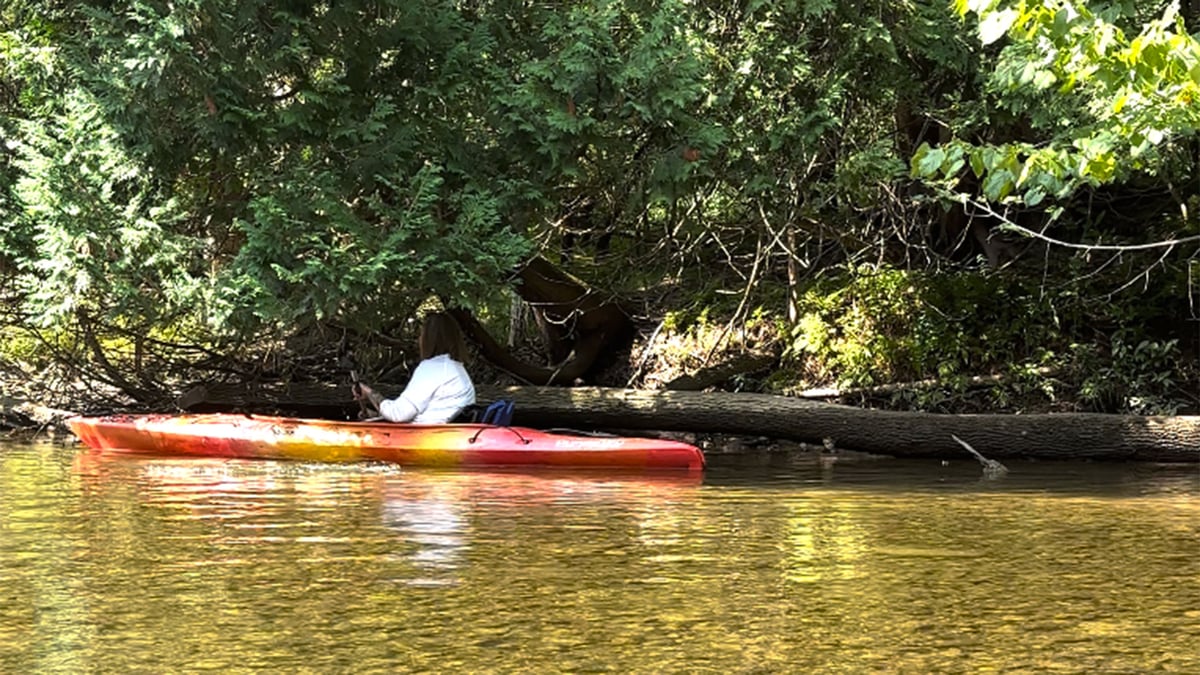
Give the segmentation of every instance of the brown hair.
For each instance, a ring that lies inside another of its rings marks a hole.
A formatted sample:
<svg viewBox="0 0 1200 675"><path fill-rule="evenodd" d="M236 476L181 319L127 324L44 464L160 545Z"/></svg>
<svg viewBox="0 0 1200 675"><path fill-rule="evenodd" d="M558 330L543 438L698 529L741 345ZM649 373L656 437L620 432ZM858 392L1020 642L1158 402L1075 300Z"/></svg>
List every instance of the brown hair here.
<svg viewBox="0 0 1200 675"><path fill-rule="evenodd" d="M465 363L468 353L460 328L452 316L443 312L434 312L426 315L422 324L419 343L421 360L427 359L441 354L447 354L454 360Z"/></svg>

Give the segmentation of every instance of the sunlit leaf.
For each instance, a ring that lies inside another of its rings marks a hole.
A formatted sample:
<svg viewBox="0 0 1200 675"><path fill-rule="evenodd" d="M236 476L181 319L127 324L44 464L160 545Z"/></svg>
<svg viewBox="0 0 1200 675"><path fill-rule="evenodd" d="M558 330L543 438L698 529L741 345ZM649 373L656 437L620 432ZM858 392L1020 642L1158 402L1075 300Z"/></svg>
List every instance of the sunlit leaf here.
<svg viewBox="0 0 1200 675"><path fill-rule="evenodd" d="M945 151L941 148L930 148L926 146L923 151L914 157L919 175L932 176L938 174L946 157Z"/></svg>
<svg viewBox="0 0 1200 675"><path fill-rule="evenodd" d="M1018 12L1012 8L988 13L981 22L979 28L980 41L985 45L989 45L1003 38L1011 27L1018 16Z"/></svg>

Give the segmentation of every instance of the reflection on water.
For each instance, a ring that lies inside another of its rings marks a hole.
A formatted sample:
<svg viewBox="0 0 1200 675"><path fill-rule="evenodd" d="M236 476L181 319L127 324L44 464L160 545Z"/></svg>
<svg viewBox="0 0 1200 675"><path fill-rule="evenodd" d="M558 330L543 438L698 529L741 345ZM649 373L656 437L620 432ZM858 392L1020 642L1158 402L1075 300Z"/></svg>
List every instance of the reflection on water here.
<svg viewBox="0 0 1200 675"><path fill-rule="evenodd" d="M425 570L429 576L407 580L414 585L434 585L455 583L459 580L452 573L459 565L459 560L468 544L468 522L464 512L465 508L458 490L435 485L423 490L404 490L388 495L383 504L383 522L411 544L410 559L416 568ZM438 571L446 573L441 579L436 576Z"/></svg>
<svg viewBox="0 0 1200 675"><path fill-rule="evenodd" d="M0 672L94 672L232 670L395 672L542 672L608 670L627 672L1200 672L1200 469L1194 467L1016 463L1001 480L983 480L977 463L812 460L785 467L711 470L705 476L416 471L381 465L328 465L117 457L59 447L0 445Z"/></svg>

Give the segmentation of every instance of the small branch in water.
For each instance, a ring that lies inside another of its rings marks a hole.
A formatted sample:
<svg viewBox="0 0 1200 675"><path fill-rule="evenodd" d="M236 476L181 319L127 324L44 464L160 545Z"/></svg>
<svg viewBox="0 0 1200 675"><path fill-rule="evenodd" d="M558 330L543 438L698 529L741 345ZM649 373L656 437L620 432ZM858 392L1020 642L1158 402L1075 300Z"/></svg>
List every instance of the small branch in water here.
<svg viewBox="0 0 1200 675"><path fill-rule="evenodd" d="M983 466L984 475L990 477L994 477L1006 474L1009 470L1004 465L997 461L985 458L982 454L977 451L970 445L955 435L951 434L951 437L979 460Z"/></svg>

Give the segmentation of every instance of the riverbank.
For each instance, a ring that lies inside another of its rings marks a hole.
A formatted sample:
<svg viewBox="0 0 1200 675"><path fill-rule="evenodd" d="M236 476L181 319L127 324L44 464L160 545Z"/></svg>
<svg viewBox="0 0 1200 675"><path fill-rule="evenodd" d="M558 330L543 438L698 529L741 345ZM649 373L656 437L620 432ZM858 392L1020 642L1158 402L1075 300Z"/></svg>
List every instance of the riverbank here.
<svg viewBox="0 0 1200 675"><path fill-rule="evenodd" d="M481 402L509 398L517 403L515 423L523 426L659 433L698 445L708 456L760 462L849 454L954 459L970 459L963 442L987 457L1103 461L1200 462L1200 418L1188 415L1150 416L1096 412L1082 401L1047 396L1045 387L1031 387L1030 383L1062 375L1045 369L1015 376L888 383L868 388L782 388L778 358L743 359L732 346L714 351L710 340L693 346L709 345L714 366L698 369L681 355L675 332L665 336L636 343L629 353L595 378L611 386L538 387L515 384L512 378L477 357L470 366ZM33 378L31 369L4 368L2 372L22 374L1 381L0 429L13 438L71 437L62 421L71 415L119 412L244 412L348 420L358 411L348 395L344 374L328 367L338 359L318 352L307 352L307 360L295 355L289 362L318 364L302 371L293 371L290 379L201 384L157 383L163 394L140 404L117 387L86 386L53 369ZM388 396L403 388L403 372L394 382L373 381ZM751 370L730 370L728 363L750 364ZM1005 407L988 406L986 400L1004 400ZM620 386L636 378L644 388Z"/></svg>

